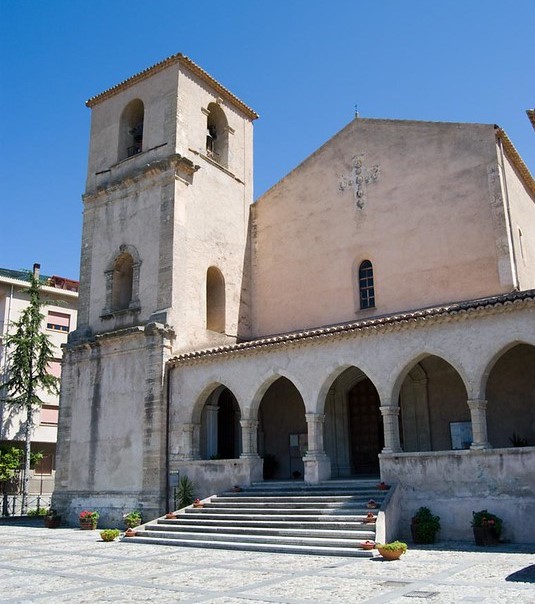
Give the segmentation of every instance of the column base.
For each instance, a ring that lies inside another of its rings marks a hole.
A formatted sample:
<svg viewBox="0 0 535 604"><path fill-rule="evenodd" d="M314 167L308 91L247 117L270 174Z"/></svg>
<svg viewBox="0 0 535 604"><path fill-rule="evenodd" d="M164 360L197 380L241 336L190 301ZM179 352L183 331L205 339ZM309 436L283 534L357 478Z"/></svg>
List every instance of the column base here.
<svg viewBox="0 0 535 604"><path fill-rule="evenodd" d="M331 463L329 457L325 454L313 454L310 453L303 458L304 467L305 471L304 476L304 481L307 483L316 484L320 482L331 478Z"/></svg>
<svg viewBox="0 0 535 604"><path fill-rule="evenodd" d="M492 448L489 442L484 442L486 443L472 443L470 446L470 450L481 450L490 449Z"/></svg>

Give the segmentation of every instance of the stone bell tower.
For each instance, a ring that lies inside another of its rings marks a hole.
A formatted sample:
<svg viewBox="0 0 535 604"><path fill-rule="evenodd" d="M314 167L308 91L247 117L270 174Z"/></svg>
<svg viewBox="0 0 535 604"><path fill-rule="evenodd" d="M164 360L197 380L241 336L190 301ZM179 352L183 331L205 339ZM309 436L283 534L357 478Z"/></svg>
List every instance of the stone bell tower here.
<svg viewBox="0 0 535 604"><path fill-rule="evenodd" d="M178 352L236 340L237 335L247 329L244 274L249 211L253 193L252 123L258 115L187 57L178 53L86 101L92 112L88 173L83 201L84 207L78 324L68 341L63 364L55 503L73 522L79 509L90 506L99 509L106 522L116 523L124 509L143 508L147 517L161 511L166 503L168 423L165 390L165 362Z"/></svg>

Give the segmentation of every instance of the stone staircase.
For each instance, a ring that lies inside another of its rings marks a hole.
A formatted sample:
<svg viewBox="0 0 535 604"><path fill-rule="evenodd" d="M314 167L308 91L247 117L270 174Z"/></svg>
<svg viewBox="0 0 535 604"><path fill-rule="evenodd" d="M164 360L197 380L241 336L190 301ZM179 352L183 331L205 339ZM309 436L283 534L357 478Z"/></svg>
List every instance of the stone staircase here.
<svg viewBox="0 0 535 604"><path fill-rule="evenodd" d="M170 519L162 517L135 529L136 537L128 537L123 541L132 542L238 550L323 555L360 556L371 556L372 552L360 548L362 541L375 541L375 524L364 522L366 515L371 511L376 517L380 508L371 510L366 507L371 498L380 505L387 493L377 489L377 480L345 480L341 481L330 481L316 485L305 485L301 482L267 482L257 483L245 488L240 492L228 492L204 499L202 508L190 506L176 512L176 518Z"/></svg>

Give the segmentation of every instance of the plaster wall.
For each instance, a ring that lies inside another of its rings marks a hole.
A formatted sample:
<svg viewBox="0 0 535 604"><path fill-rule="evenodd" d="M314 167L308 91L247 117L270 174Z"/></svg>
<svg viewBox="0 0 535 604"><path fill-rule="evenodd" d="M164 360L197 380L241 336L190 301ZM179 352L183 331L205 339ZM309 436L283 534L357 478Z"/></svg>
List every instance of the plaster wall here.
<svg viewBox="0 0 535 604"><path fill-rule="evenodd" d="M398 526L400 537L410 538L410 519L421 505L429 507L435 515L440 516L441 530L438 538L449 540L473 540L471 525L472 512L484 509L501 517L504 521L502 538L517 543L535 543L535 524L525 521L535 514L535 479L533 473L535 462L535 447L506 449L389 455L381 455L381 478L401 489L403 505ZM452 494L456 496L452 506Z"/></svg>
<svg viewBox="0 0 535 604"><path fill-rule="evenodd" d="M358 118L352 122L258 200L254 207L253 274L254 334L259 335L346 321L455 300L465 300L512 290L512 285L501 278L498 269L498 251L495 244L495 228L488 170L497 170L497 162L494 127L490 125L407 122ZM360 262L366 258L374 264L376 308L360 311L354 282Z"/></svg>
<svg viewBox="0 0 535 604"><path fill-rule="evenodd" d="M504 164L505 181L510 209L510 224L514 253L515 264L518 277L518 285L520 290L527 290L535 287L535 199L529 191L511 163L504 154Z"/></svg>

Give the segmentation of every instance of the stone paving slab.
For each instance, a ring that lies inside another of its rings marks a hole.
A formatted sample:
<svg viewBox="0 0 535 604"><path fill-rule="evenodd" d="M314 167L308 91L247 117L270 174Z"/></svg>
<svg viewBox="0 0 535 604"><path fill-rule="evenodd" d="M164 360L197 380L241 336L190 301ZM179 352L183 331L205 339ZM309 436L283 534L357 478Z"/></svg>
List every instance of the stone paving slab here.
<svg viewBox="0 0 535 604"><path fill-rule="evenodd" d="M492 548L479 548L470 543L441 543L434 546L409 546L409 550L399 561L387 562L377 555L372 559L231 551L121 542L105 543L100 540L99 532L9 525L0 525L0 603L5 604L155 603L160 604L183 602L210 604L306 604L310 603L429 604L479 603L484 604L535 604L535 547L506 544Z"/></svg>

